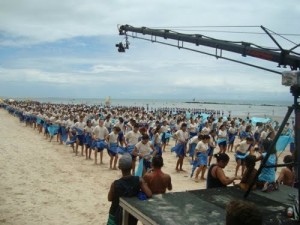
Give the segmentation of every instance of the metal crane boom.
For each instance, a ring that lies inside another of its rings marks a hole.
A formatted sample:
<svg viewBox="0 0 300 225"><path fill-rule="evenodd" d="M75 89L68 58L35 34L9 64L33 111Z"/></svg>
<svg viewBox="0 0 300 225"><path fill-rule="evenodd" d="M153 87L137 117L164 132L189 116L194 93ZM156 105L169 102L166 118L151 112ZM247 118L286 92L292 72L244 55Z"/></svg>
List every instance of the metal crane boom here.
<svg viewBox="0 0 300 225"><path fill-rule="evenodd" d="M278 63L278 67L283 66L283 67L290 66L291 70L300 70L300 56L291 54L293 50L286 50L281 48L277 50L278 51L255 46L250 46L254 44L244 42L238 43L210 38L202 35L196 34L186 34L175 32L170 30L162 29L153 29L145 27L141 27L139 28L128 25L122 25L118 27L120 35L127 35L127 32L139 33L145 35L151 35L151 41L153 37L161 37L165 39L171 39L183 42L186 42L194 44L198 46L200 45L213 48L217 50L223 50L240 54L245 57L250 56L261 59Z"/></svg>

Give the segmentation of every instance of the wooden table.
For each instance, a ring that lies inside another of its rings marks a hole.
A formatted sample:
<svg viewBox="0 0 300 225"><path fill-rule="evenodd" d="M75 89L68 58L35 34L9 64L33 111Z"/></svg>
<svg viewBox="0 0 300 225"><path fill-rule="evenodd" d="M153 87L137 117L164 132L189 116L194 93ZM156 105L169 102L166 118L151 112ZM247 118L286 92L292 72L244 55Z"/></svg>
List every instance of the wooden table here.
<svg viewBox="0 0 300 225"><path fill-rule="evenodd" d="M200 224L211 225L224 225L226 213L225 210L226 205L232 200L237 199L243 199L244 192L234 187L230 187L226 188L222 188L202 190L198 190L183 192L177 192L155 195L150 200L142 201L137 198L120 198L120 205L123 209L123 225L128 225L128 218L129 212L145 225L166 225L183 224L196 225ZM264 225L275 224L299 224L297 221L287 218L286 213L286 208L293 203L289 195L292 194L297 196L298 190L285 186L280 186L279 190L277 191L266 193L259 191L251 192L247 200L247 201L254 202L262 212L264 216Z"/></svg>

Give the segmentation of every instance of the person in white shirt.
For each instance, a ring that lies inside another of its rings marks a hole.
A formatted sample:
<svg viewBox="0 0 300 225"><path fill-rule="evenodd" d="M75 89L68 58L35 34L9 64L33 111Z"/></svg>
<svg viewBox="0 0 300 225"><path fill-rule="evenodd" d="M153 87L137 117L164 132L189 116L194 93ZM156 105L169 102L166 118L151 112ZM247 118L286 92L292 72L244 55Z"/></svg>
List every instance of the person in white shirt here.
<svg viewBox="0 0 300 225"><path fill-rule="evenodd" d="M112 128L112 123L110 119L110 115L107 115L105 118L104 125L107 129L110 133Z"/></svg>
<svg viewBox="0 0 300 225"><path fill-rule="evenodd" d="M97 163L97 153L100 152L100 164L103 164L103 151L106 146L105 137L110 133L104 125L104 121L103 120L99 120L99 125L94 128L93 131L93 139L94 143L92 144L93 146L95 162L96 165Z"/></svg>
<svg viewBox="0 0 300 225"><path fill-rule="evenodd" d="M209 135L203 135L201 139L203 140L199 141L195 149L195 162L193 166L194 167L198 167L195 174L195 181L198 182L199 182L199 178L198 177L201 172L201 176L200 178L201 180L205 180L205 179L204 175L207 167L207 162L208 156L207 152L208 152L210 137Z"/></svg>
<svg viewBox="0 0 300 225"><path fill-rule="evenodd" d="M201 133L203 135L209 135L209 134L211 130L210 126L211 128L211 124L207 121L205 122L205 126L206 127L202 128Z"/></svg>
<svg viewBox="0 0 300 225"><path fill-rule="evenodd" d="M147 170L151 168L151 161L150 163L151 158L155 156L156 154L156 150L155 150L153 145L149 142L149 136L148 134L144 134L143 136L142 134L142 140L136 144L134 149L132 153L135 156L137 156L141 159L139 160L143 159L143 167L144 165L143 172L143 176L147 171ZM135 164L135 161L134 162Z"/></svg>
<svg viewBox="0 0 300 225"><path fill-rule="evenodd" d="M194 161L194 157L195 149L199 141L201 140L202 136L203 135L197 135L199 136L195 136L190 139L189 138L188 145L188 151L190 158L191 156L192 161Z"/></svg>
<svg viewBox="0 0 300 225"><path fill-rule="evenodd" d="M141 136L140 132L139 131L139 126L140 125L136 124L133 126L133 130L128 132L129 133L125 134L125 144L127 148L127 152L131 154L133 158L134 161L135 159L135 158L132 154L133 151L136 144L138 143ZM132 169L134 172L135 168L135 164L134 162Z"/></svg>
<svg viewBox="0 0 300 225"><path fill-rule="evenodd" d="M177 143L171 150L171 151L175 151L177 155L177 157L179 157L176 164L176 171L178 172L182 171L185 172L182 167L183 166L183 162L186 152L186 145L189 138L189 134L187 131L187 125L186 123L182 123L180 130L179 130L175 133L173 137L176 139Z"/></svg>
<svg viewBox="0 0 300 225"><path fill-rule="evenodd" d="M81 156L83 156L84 146L84 128L86 125L85 121L84 123L83 121L84 117L85 116L81 115L79 121L74 124L74 128L76 128L77 135L75 151L75 154L77 157L78 153L78 147L81 146Z"/></svg>
<svg viewBox="0 0 300 225"><path fill-rule="evenodd" d="M118 136L119 138L119 133L121 130L119 127L115 126L110 134L106 136L106 140L108 144L108 153L110 157L110 169L117 170L117 167L116 167L118 160L118 151L119 141Z"/></svg>
<svg viewBox="0 0 300 225"><path fill-rule="evenodd" d="M85 139L84 146L85 144L85 149L86 159L91 159L92 145L92 137L93 129L92 124L90 120L87 120L87 124L84 129Z"/></svg>
<svg viewBox="0 0 300 225"><path fill-rule="evenodd" d="M220 149L220 153L226 153L227 143L227 132L226 128L224 124L223 123L220 127L219 131L218 132L218 145Z"/></svg>
<svg viewBox="0 0 300 225"><path fill-rule="evenodd" d="M235 137L237 134L237 127L236 129L234 121L231 121L230 126L228 130L228 144L227 151L230 152L228 151L232 152L233 150L234 140L235 142Z"/></svg>
<svg viewBox="0 0 300 225"><path fill-rule="evenodd" d="M96 127L99 123L99 114L95 114L95 119L94 117L91 121L92 127Z"/></svg>
<svg viewBox="0 0 300 225"><path fill-rule="evenodd" d="M247 155L248 151L252 156L254 153L253 145L254 143L254 139L251 137L247 137L246 140L241 141L238 145L235 146L235 150L236 154L235 154L237 165L236 164L235 176L237 176L238 171L241 165L242 165L242 169L241 174L242 177L245 169L245 159Z"/></svg>

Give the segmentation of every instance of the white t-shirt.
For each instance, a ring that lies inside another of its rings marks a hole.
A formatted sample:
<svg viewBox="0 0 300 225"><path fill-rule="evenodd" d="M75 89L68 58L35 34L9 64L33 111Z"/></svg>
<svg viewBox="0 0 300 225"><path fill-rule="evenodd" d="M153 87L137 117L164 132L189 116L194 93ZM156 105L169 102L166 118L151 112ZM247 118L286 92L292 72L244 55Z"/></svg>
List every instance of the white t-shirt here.
<svg viewBox="0 0 300 225"><path fill-rule="evenodd" d="M247 144L247 141L245 140L241 142L240 143L239 147L237 151L241 153L246 153L248 151L250 144Z"/></svg>
<svg viewBox="0 0 300 225"><path fill-rule="evenodd" d="M206 127L204 127L201 131L202 134L205 135L209 135L210 131L211 131L210 128Z"/></svg>
<svg viewBox="0 0 300 225"><path fill-rule="evenodd" d="M92 121L91 122L93 127L96 127L99 123L99 119L92 119Z"/></svg>
<svg viewBox="0 0 300 225"><path fill-rule="evenodd" d="M197 125L195 122L194 124L190 123L189 126L189 131L193 133L196 133L197 131Z"/></svg>
<svg viewBox="0 0 300 225"><path fill-rule="evenodd" d="M129 131L125 136L125 138L128 142L129 145L135 145L140 141L138 140L141 136L141 134L139 132Z"/></svg>
<svg viewBox="0 0 300 225"><path fill-rule="evenodd" d="M113 132L112 131L109 135L109 143L117 143L118 141L118 134L116 134Z"/></svg>
<svg viewBox="0 0 300 225"><path fill-rule="evenodd" d="M84 126L86 127L84 129L86 133L91 134L93 133L93 127Z"/></svg>
<svg viewBox="0 0 300 225"><path fill-rule="evenodd" d="M184 133L182 130L178 130L178 132L177 130L175 134L176 136L178 141L183 142L185 142L189 137L189 136L188 132L185 131Z"/></svg>
<svg viewBox="0 0 300 225"><path fill-rule="evenodd" d="M196 136L192 137L189 141L189 144L193 144L194 143L198 144L199 142L198 136Z"/></svg>
<svg viewBox="0 0 300 225"><path fill-rule="evenodd" d="M198 152L206 153L206 152L208 149L208 144L206 144L201 141L200 140L198 144L197 145L195 149L197 153Z"/></svg>
<svg viewBox="0 0 300 225"><path fill-rule="evenodd" d="M99 125L97 126L93 129L93 133L95 137L95 139L100 140L104 140L105 138L109 133L106 127L102 126L101 128Z"/></svg>
<svg viewBox="0 0 300 225"><path fill-rule="evenodd" d="M105 120L104 122L104 126L108 129L110 129L112 127L112 123L109 119L109 121Z"/></svg>
<svg viewBox="0 0 300 225"><path fill-rule="evenodd" d="M75 127L83 131L85 126L86 126L86 123L84 122L77 122L74 124L74 128Z"/></svg>
<svg viewBox="0 0 300 225"><path fill-rule="evenodd" d="M150 155L152 152L151 144L148 140L147 144L143 144L143 142L141 141L139 142L135 145L135 146L138 152L139 153L143 155Z"/></svg>

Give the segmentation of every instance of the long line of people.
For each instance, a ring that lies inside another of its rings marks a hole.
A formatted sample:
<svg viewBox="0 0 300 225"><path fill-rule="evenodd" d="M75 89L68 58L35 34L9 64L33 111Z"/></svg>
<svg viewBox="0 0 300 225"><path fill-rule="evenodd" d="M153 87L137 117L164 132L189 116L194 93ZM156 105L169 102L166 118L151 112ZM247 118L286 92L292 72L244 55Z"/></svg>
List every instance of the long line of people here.
<svg viewBox="0 0 300 225"><path fill-rule="evenodd" d="M15 102L4 106L8 111L18 117L28 126L35 128L51 142L56 135L56 139L60 144L65 143L71 146L75 155L85 155L86 159L91 159L92 150L94 153L94 163L98 164L98 152L100 156L100 164L103 164L103 153L106 148L110 159L109 165L111 169L117 169L118 155L126 152L132 155L132 175L135 171L142 176L150 167L152 157L156 155L162 156L169 142L170 138L174 138L176 145L170 149L178 158L175 168L178 172L184 171L183 166L185 157L190 155L192 167L191 177L195 176L195 181L205 180L207 167L211 166L212 157L215 149L219 149L218 154L224 154L235 151L236 165L235 178L239 177L238 172L241 167L241 177L246 173L246 158L250 155L254 156L258 155L257 159L265 157L265 153L256 154L263 149L265 141L274 138L275 131L271 123L266 124L258 123L254 126L250 120L220 116L186 112L175 114L167 110L163 111L147 112L143 109L134 107L100 108L96 106L53 104L25 104L21 102ZM275 183L275 174L270 174L271 179L263 178L263 183ZM269 159L270 164L276 164L276 150ZM138 156L140 162L136 171L136 160Z"/></svg>

